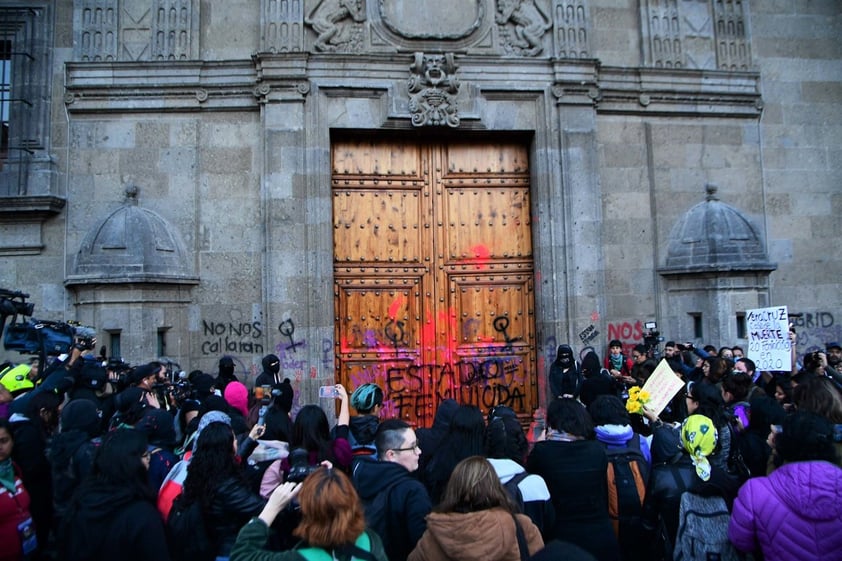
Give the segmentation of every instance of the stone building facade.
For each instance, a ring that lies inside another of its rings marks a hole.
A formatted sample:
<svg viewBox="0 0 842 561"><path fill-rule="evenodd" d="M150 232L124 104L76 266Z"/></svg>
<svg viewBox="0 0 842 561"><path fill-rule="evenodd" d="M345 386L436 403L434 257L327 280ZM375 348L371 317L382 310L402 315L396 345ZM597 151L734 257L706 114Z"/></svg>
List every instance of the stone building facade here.
<svg viewBox="0 0 842 561"><path fill-rule="evenodd" d="M0 0L6 82L4 123L7 127L0 181L0 286L30 293L40 319L73 319L95 327L109 353L136 363L166 354L187 369L213 371L220 355L234 355L240 374L253 381L264 353L277 353L302 402L314 400L319 384L377 382L385 387L393 413L425 425L444 396L483 405L508 402L525 415L545 401L545 376L559 343L603 350L609 338L639 343L645 321L655 321L666 338L720 344L745 343L743 316L747 309L786 304L795 315L802 350L842 339L841 254L836 246L842 232L842 9L836 0L237 0Z"/></svg>

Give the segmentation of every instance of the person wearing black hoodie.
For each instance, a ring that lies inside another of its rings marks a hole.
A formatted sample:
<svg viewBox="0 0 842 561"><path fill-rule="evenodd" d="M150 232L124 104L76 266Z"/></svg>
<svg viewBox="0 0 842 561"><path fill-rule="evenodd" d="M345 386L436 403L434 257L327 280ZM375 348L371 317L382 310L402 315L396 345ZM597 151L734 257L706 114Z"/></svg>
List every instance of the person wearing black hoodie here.
<svg viewBox="0 0 842 561"><path fill-rule="evenodd" d="M582 374L575 360L573 350L569 345L564 344L557 347L557 356L550 368L549 376L550 400L562 397L567 397L578 398L580 394L583 379Z"/></svg>
<svg viewBox="0 0 842 561"><path fill-rule="evenodd" d="M147 472L149 459L146 436L138 430L119 429L106 434L96 455L92 474L78 489L71 502L60 532L59 557L66 561L110 561L117 559L124 561L170 561L163 521L155 505L156 494L147 483Z"/></svg>
<svg viewBox="0 0 842 561"><path fill-rule="evenodd" d="M49 450L49 458L52 473L54 517L54 528L59 528L63 517L67 511L74 491L93 469L93 463L96 447L92 439L100 435L100 421L96 405L90 400L82 398L70 401L63 407L60 417L60 432L53 437Z"/></svg>
<svg viewBox="0 0 842 561"><path fill-rule="evenodd" d="M612 377L608 370L602 368L599 358L594 351L589 351L582 360L582 372L584 379L582 383L580 395L580 400L585 406L589 406L599 395L618 395L622 387L620 383Z"/></svg>
<svg viewBox="0 0 842 561"><path fill-rule="evenodd" d="M272 387L273 389L282 383L283 378L280 374L280 360L278 356L273 354L268 354L263 357L262 362L263 371L259 374L255 380L255 387L266 386Z"/></svg>
<svg viewBox="0 0 842 561"><path fill-rule="evenodd" d="M357 456L352 465L352 476L354 485L367 509L377 503L378 497L385 502L384 508L379 510L378 520L368 520L370 526L382 538L387 557L392 561L404 561L426 530L426 516L433 509L425 487L411 474L418 469L419 441L410 425L398 419L387 419L380 424L376 435L377 461L370 456Z"/></svg>

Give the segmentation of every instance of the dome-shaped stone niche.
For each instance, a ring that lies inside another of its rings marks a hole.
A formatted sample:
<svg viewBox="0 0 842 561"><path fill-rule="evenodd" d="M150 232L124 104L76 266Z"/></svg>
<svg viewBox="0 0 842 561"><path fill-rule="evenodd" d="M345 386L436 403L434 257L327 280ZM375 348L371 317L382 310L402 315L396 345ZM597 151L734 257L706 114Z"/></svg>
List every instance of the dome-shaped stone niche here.
<svg viewBox="0 0 842 561"><path fill-rule="evenodd" d="M769 261L759 229L737 209L718 200L716 196L717 186L706 185L707 196L705 201L690 208L675 225L671 231L665 266L659 269L660 274L671 275L684 273L770 271L776 270L777 265Z"/></svg>
<svg viewBox="0 0 842 561"><path fill-rule="evenodd" d="M138 206L138 188L128 187L125 203L106 217L87 234L77 254L67 285L102 283L112 284L130 283L197 284L199 279L194 275L191 260L176 229L157 213Z"/></svg>

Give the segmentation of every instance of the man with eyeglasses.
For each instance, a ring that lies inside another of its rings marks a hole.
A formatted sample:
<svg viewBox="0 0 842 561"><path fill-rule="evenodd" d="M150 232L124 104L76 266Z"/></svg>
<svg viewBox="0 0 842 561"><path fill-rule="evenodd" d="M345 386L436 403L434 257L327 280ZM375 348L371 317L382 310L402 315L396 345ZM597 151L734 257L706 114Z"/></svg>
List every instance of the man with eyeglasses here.
<svg viewBox="0 0 842 561"><path fill-rule="evenodd" d="M365 506L367 524L382 538L386 554L391 561L404 561L426 529L426 517L432 509L431 501L425 487L413 474L418 468L421 453L415 432L410 425L400 419L390 419L382 422L378 428L375 440L378 459L374 460L369 456L357 456L352 467L353 482Z"/></svg>

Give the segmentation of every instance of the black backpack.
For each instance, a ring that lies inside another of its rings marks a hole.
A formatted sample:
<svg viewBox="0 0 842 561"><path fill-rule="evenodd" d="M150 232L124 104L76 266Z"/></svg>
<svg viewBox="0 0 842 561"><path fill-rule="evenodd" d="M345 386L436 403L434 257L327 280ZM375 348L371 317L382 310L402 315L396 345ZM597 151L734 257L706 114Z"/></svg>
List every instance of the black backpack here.
<svg viewBox="0 0 842 561"><path fill-rule="evenodd" d="M524 471L515 475L504 484L503 486L518 508L518 513L524 513L524 498L518 484L531 474L526 471Z"/></svg>
<svg viewBox="0 0 842 561"><path fill-rule="evenodd" d="M199 501L188 502L182 493L175 498L166 522L167 537L171 558L175 561L212 561L216 558L218 551L218 545L207 530L207 526L202 506Z"/></svg>

